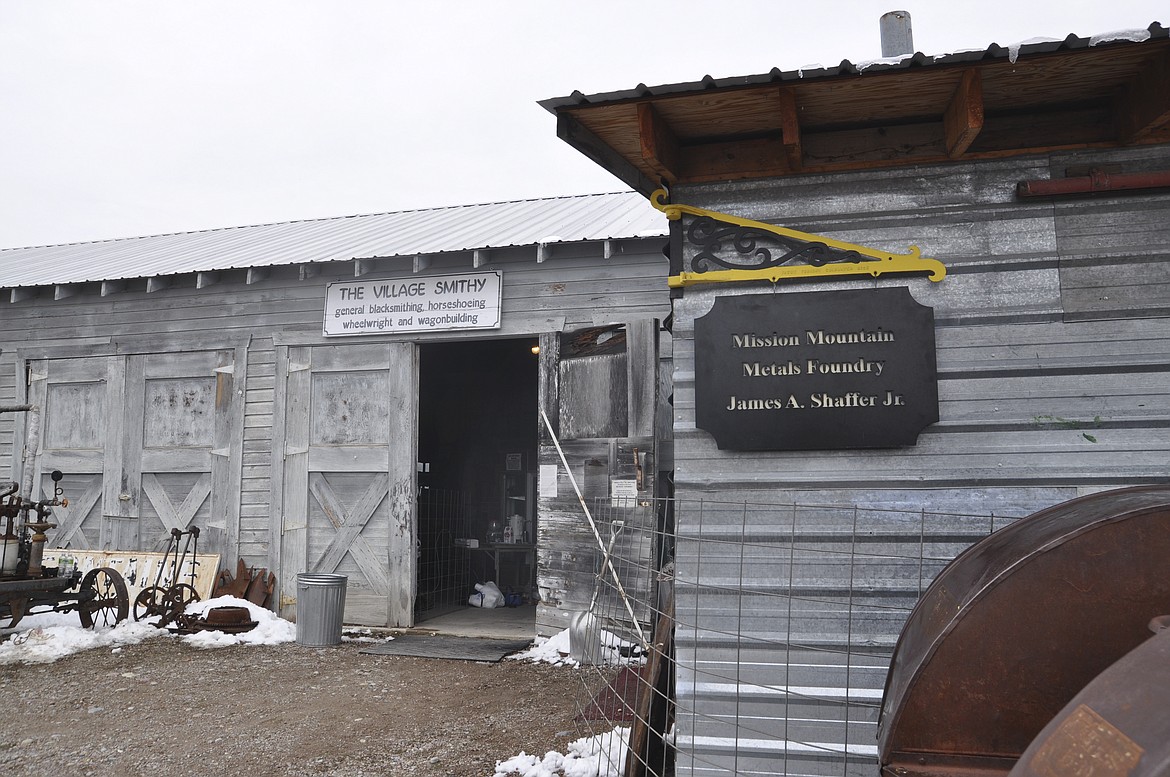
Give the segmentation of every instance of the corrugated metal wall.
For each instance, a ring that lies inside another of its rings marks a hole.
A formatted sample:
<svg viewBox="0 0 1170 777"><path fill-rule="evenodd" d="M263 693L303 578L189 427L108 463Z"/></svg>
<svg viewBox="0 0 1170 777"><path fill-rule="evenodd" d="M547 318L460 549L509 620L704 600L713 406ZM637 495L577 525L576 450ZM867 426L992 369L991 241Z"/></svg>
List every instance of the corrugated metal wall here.
<svg viewBox="0 0 1170 777"><path fill-rule="evenodd" d="M273 440L277 345L326 344L321 332L326 284L355 277L351 262L315 265L320 274L302 280L297 267L275 267L263 281L247 285L244 269L221 271L220 282L197 290L194 275L175 276L168 288L147 294L145 279L129 282L126 291L101 297L98 283L79 286L73 296L54 301L52 286L42 289L39 297L15 303L0 302L0 405L23 400L22 358L57 358L116 352L130 342L140 351L145 343L160 353L213 349L247 341L247 363L239 502L238 554L248 565L267 566L276 519L272 516ZM551 246L546 262L535 262L535 246L493 249L489 268L502 270L504 280L502 326L499 330L382 337L330 338L328 345L367 344L389 339L417 341L529 336L617 321L667 317L669 306L662 238L622 240L609 260L603 257L602 242ZM23 418L0 414L0 471L16 474L19 459L12 456L13 430ZM369 260L364 278L413 278L409 260ZM472 272L470 255L434 256L426 276Z"/></svg>
<svg viewBox="0 0 1170 777"><path fill-rule="evenodd" d="M1170 168L1170 147L1104 153L1073 153L991 162L678 188L671 200L902 253L912 244L947 265L949 275L939 284L916 278L865 279L797 285L729 284L690 287L674 306L676 494L681 501L854 505L914 512L1019 516L1090 490L1170 481L1170 193L1148 193L1049 202L1016 200L1013 189L1019 180L1063 176L1068 168L1100 165L1131 172ZM918 301L935 309L940 420L907 449L757 453L719 451L708 434L694 427L694 324L718 295L770 293L905 284ZM678 774L876 774L874 693L879 700L885 665L906 613L895 609L882 618L783 622L753 602L738 602L743 633L773 633L774 639L709 640L701 623L678 630L680 770ZM680 610L726 613L738 603L704 581L735 579L744 569L741 554L700 556L700 545L742 532L743 510L679 513L678 599ZM794 539L778 513L771 531L765 514L751 524L775 548L767 575L837 596L880 580L888 595L912 601L919 587L918 569L791 563ZM818 703L786 709L779 698L736 699L736 725L727 726L725 684L693 682L722 661L749 668L755 680L800 674L803 686L820 688ZM802 638L871 656L811 669L784 643ZM944 516L925 525L926 543L939 543L957 529ZM811 516L801 530L815 533L817 519Z"/></svg>

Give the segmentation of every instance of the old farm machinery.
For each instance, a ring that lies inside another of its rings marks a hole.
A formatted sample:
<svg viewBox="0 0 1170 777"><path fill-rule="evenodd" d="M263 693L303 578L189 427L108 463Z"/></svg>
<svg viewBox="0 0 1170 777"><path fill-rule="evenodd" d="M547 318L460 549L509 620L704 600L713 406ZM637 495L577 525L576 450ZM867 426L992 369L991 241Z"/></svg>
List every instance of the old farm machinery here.
<svg viewBox="0 0 1170 777"><path fill-rule="evenodd" d="M127 589L120 573L108 567L95 568L82 575L80 570L44 565L43 553L47 531L57 526L50 521L54 507L68 506L68 500L63 498L60 483L63 474L53 470L54 492L52 498L34 501L22 496L16 483L10 483L0 494L0 523L4 530L0 543L0 627L14 627L27 614L42 612L63 612L76 611L84 627L111 626L125 619L129 610Z"/></svg>
<svg viewBox="0 0 1170 777"><path fill-rule="evenodd" d="M121 574L108 566L92 569L84 574L76 568L46 563L43 554L47 537L45 532L56 527L52 520L54 508L69 506L61 488L62 472L52 470L53 493L50 499L35 500L29 497L33 492L33 470L32 466L26 468L23 487L15 482L0 487L0 590L0 627L14 628L27 614L76 611L83 627L111 626L127 618L129 611L127 588ZM39 438L40 418L34 405L0 406L0 413L28 413L27 450L35 452Z"/></svg>
<svg viewBox="0 0 1170 777"><path fill-rule="evenodd" d="M181 620L188 604L199 601L200 597L194 585L196 573L194 561L197 554L197 543L200 531L198 527L193 527L187 531L172 528L164 558L158 567L154 584L142 590L136 597L134 603L134 618L139 621L152 616L159 616L157 624L160 628ZM191 562L190 583L180 581L181 572L189 558ZM169 582L163 586L163 578L169 571ZM186 538L180 554L180 544Z"/></svg>
<svg viewBox="0 0 1170 777"><path fill-rule="evenodd" d="M908 619L893 654L878 727L879 755L883 777L1170 777L1170 715L1165 714L1170 693L1170 579L1165 570L1170 553L1170 486L1145 486L1096 493L1050 507L995 532L959 555L937 576Z"/></svg>

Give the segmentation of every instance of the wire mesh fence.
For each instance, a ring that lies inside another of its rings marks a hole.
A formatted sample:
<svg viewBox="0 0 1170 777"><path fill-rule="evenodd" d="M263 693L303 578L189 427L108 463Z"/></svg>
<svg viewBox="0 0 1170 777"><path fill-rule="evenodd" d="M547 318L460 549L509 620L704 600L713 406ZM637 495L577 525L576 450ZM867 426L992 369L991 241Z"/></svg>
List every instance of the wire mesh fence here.
<svg viewBox="0 0 1170 777"><path fill-rule="evenodd" d="M459 546L459 542L473 536L469 506L461 491L424 488L419 490L418 503L419 518L418 575L418 590L416 600L416 617L423 620L466 604L468 593L475 581L468 550Z"/></svg>
<svg viewBox="0 0 1170 777"><path fill-rule="evenodd" d="M578 721L594 736L615 731L625 744L603 754L602 775L828 775L839 777L877 774L877 719L890 657L905 619L934 576L964 548L1018 517L833 505L727 503L676 499L625 503L602 500L590 508L606 546L597 564L597 587L588 611L574 616L569 629L570 654L583 665Z"/></svg>

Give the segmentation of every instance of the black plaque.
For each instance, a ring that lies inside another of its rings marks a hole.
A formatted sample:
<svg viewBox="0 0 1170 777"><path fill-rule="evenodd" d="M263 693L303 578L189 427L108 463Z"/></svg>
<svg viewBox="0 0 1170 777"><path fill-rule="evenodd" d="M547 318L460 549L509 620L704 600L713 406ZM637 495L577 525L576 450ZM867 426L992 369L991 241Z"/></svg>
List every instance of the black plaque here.
<svg viewBox="0 0 1170 777"><path fill-rule="evenodd" d="M923 429L939 420L933 310L916 302L905 287L719 297L709 313L695 320L696 426L712 434L721 450L810 450L912 446Z"/></svg>

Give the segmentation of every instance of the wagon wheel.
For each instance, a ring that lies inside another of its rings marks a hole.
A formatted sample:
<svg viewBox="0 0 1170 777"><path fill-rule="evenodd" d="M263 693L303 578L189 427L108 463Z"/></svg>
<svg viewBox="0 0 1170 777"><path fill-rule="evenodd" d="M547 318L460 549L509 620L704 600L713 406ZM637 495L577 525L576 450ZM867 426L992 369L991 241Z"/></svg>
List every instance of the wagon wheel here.
<svg viewBox="0 0 1170 777"><path fill-rule="evenodd" d="M164 622L169 622L183 615L188 604L200 601L200 596L192 585L185 583L177 583L166 590L163 601L164 614Z"/></svg>
<svg viewBox="0 0 1170 777"><path fill-rule="evenodd" d="M151 586L142 590L136 597L133 604L134 620L139 621L154 615L163 615L166 611L164 607L164 601L166 594L166 589L158 586Z"/></svg>
<svg viewBox="0 0 1170 777"><path fill-rule="evenodd" d="M79 591L83 597L90 592L93 597L79 601L78 612L83 628L92 628L96 625L113 626L127 618L129 614L129 603L127 590L121 574L115 570L107 567L101 567L89 571L82 580Z"/></svg>

